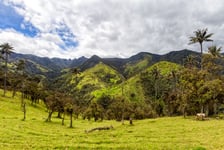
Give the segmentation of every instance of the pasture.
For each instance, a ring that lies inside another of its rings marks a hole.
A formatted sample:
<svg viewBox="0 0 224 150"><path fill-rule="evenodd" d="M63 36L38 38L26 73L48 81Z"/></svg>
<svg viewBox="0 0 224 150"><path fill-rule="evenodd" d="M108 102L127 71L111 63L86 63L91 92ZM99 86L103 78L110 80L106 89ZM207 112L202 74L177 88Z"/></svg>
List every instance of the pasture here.
<svg viewBox="0 0 224 150"><path fill-rule="evenodd" d="M27 120L22 122L23 114L20 107L20 99L17 97L12 100L11 95L7 95L7 97L0 97L0 150L25 149L85 149L131 149L135 150L138 149L167 150L171 149L180 150L186 149L187 150L202 150L206 149L211 150L219 150L224 149L224 139L223 135L224 131L224 120L211 119L204 121L196 121L193 116L186 119L182 117L167 117L154 119L138 120L133 120L133 125L129 125L128 121L123 125L119 122L113 120L109 121L106 120L101 122L97 122L79 119L74 119L73 124L74 128L69 128L69 118L67 115L64 126L61 125L61 119L56 118L56 112L54 115L51 122L44 122L48 114L43 104L39 104L35 106L31 106L29 101L27 101ZM97 127L112 126L115 128L108 130L95 131L88 133L84 131Z"/></svg>

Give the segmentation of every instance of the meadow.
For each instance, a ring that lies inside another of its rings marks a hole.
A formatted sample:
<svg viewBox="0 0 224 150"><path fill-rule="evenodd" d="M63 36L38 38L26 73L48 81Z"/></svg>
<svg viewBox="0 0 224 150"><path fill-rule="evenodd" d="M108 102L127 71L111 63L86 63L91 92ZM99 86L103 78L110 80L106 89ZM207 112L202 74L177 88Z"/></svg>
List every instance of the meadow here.
<svg viewBox="0 0 224 150"><path fill-rule="evenodd" d="M139 120L133 120L133 125L129 125L127 120L123 126L120 122L112 120L108 121L106 120L97 122L79 119L75 119L73 122L73 128L69 128L69 117L67 116L64 127L61 124L61 120L55 117L58 115L55 112L52 122L44 122L48 114L46 109L42 103L32 106L28 100L27 103L27 119L23 122L23 113L21 110L19 97L11 98L11 94L10 93L5 97L0 96L0 150L27 149L68 149L123 149L134 150L138 149L167 150L206 150L204 149L213 150L219 150L224 149L224 139L223 135L224 131L224 120L219 120L210 118L205 121L197 121L193 116L186 119L180 116L178 117L166 117L153 119ZM96 127L113 126L113 129L109 130L94 131L89 133L84 132ZM2 91L0 91L0 95L2 95Z"/></svg>

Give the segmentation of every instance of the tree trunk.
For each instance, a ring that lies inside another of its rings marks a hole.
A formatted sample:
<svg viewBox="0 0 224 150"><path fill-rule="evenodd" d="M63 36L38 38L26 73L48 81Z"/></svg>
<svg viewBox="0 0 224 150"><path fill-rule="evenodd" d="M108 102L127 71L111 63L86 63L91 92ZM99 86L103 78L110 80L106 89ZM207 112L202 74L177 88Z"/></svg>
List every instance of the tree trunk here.
<svg viewBox="0 0 224 150"><path fill-rule="evenodd" d="M50 122L51 121L51 117L53 113L53 111L49 111L48 118L47 117L46 122Z"/></svg>
<svg viewBox="0 0 224 150"><path fill-rule="evenodd" d="M65 113L64 111L62 119L62 125L64 125Z"/></svg>
<svg viewBox="0 0 224 150"><path fill-rule="evenodd" d="M5 54L6 56L5 65L4 72L5 70L4 77L4 97L6 94L6 90L7 90L6 86L7 74L7 68L8 58L7 54Z"/></svg>
<svg viewBox="0 0 224 150"><path fill-rule="evenodd" d="M157 99L158 95L157 80L155 78L155 99Z"/></svg>
<svg viewBox="0 0 224 150"><path fill-rule="evenodd" d="M214 102L213 106L213 110L215 115L217 114L217 102Z"/></svg>
<svg viewBox="0 0 224 150"><path fill-rule="evenodd" d="M13 89L12 98L14 98L16 94L16 88L14 87Z"/></svg>
<svg viewBox="0 0 224 150"><path fill-rule="evenodd" d="M72 117L73 111L71 111L70 114L70 128L74 127L73 126L73 121L72 123L73 119L73 115Z"/></svg>
<svg viewBox="0 0 224 150"><path fill-rule="evenodd" d="M201 108L201 113L204 113L204 107L202 103Z"/></svg>
<svg viewBox="0 0 224 150"><path fill-rule="evenodd" d="M124 113L122 113L122 117L121 122L122 120L122 125L124 125Z"/></svg>
<svg viewBox="0 0 224 150"><path fill-rule="evenodd" d="M85 130L86 133L89 133L97 130L101 131L99 130L108 130L113 129L113 126L106 126L104 127L100 127L94 128L90 130Z"/></svg>
<svg viewBox="0 0 224 150"><path fill-rule="evenodd" d="M133 121L132 118L129 118L129 121L130 125L133 125Z"/></svg>
<svg viewBox="0 0 224 150"><path fill-rule="evenodd" d="M183 110L183 115L185 119L186 117L186 109L184 105Z"/></svg>
<svg viewBox="0 0 224 150"><path fill-rule="evenodd" d="M24 116L23 121L27 120L26 119L26 103L25 104L24 102L23 107Z"/></svg>
<svg viewBox="0 0 224 150"><path fill-rule="evenodd" d="M202 43L200 43L201 56L200 60L201 58L200 62L201 60L200 64L200 68L202 71L203 67L203 50Z"/></svg>
<svg viewBox="0 0 224 150"><path fill-rule="evenodd" d="M63 118L61 116L61 112L59 110L57 117L58 118Z"/></svg>

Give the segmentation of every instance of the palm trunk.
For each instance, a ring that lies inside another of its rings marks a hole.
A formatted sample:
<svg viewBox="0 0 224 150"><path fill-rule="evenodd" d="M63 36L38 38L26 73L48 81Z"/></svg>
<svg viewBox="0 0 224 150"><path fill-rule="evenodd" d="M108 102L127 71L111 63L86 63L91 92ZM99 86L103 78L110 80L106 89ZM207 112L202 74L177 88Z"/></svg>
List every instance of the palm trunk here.
<svg viewBox="0 0 224 150"><path fill-rule="evenodd" d="M157 84L157 80L155 78L155 88L154 86L155 90L155 101L157 99L158 95L158 89Z"/></svg>
<svg viewBox="0 0 224 150"><path fill-rule="evenodd" d="M7 89L6 86L7 72L8 70L7 66L8 60L8 56L9 55L5 54L6 56L5 64L5 68L4 72L5 70L4 77L4 97L6 94Z"/></svg>
<svg viewBox="0 0 224 150"><path fill-rule="evenodd" d="M204 107L202 103L201 109L201 113L204 113Z"/></svg>
<svg viewBox="0 0 224 150"><path fill-rule="evenodd" d="M185 119L186 117L186 109L184 105L183 110L183 115Z"/></svg>
<svg viewBox="0 0 224 150"><path fill-rule="evenodd" d="M201 60L200 64L200 68L202 71L203 67L203 47L201 42L200 45L201 52L201 56L200 60L201 58L200 62Z"/></svg>
<svg viewBox="0 0 224 150"><path fill-rule="evenodd" d="M213 109L215 116L217 113L217 105L218 107L216 100L213 105Z"/></svg>

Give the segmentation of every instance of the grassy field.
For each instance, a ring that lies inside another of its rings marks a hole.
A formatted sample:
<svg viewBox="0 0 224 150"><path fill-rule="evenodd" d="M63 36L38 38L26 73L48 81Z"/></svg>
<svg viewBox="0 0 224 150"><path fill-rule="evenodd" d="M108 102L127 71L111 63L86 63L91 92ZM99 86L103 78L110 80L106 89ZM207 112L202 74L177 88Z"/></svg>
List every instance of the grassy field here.
<svg viewBox="0 0 224 150"><path fill-rule="evenodd" d="M175 149L184 150L182 149L201 150L207 149L210 150L219 150L224 149L224 139L223 135L224 131L224 120L218 120L212 119L205 121L197 121L193 119L193 117L186 119L179 117L164 118L141 120L134 120L134 125L129 125L127 121L123 126L120 122L110 121L97 122L78 119L79 120L74 120L73 124L74 128L69 128L69 121L67 116L66 125L64 126L61 125L61 120L54 117L50 123L45 122L47 115L46 110L42 104L35 106L27 105L27 120L22 122L23 114L20 108L20 102L19 98L12 99L9 94L7 97L0 96L0 150L9 149L9 150L16 149L129 149L134 149L171 150ZM97 127L110 126L111 124L115 129L98 131L87 133L84 131ZM0 95L2 95L2 91L0 91Z"/></svg>

